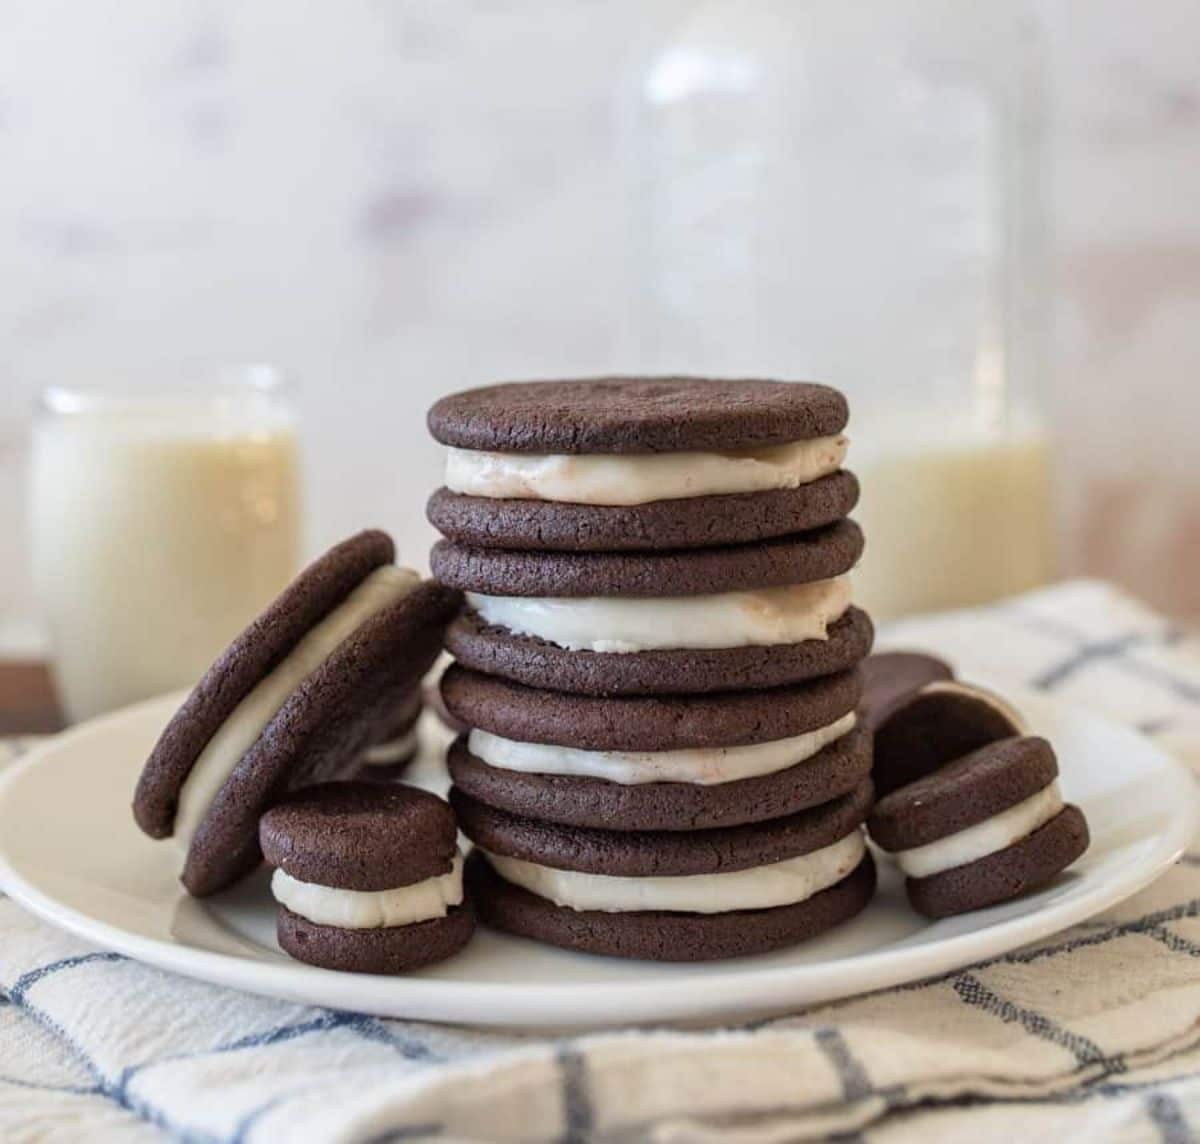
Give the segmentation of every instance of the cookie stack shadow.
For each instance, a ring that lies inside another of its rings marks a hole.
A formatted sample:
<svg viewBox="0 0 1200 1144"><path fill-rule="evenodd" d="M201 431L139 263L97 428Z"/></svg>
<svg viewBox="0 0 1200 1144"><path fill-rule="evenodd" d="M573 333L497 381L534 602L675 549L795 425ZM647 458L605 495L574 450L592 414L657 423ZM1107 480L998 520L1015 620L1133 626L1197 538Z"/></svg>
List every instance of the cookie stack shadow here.
<svg viewBox="0 0 1200 1144"><path fill-rule="evenodd" d="M428 516L443 535L430 558L436 579L466 593L466 608L449 629L447 644L456 661L443 675L442 696L448 711L468 728L450 747L451 798L461 829L474 845L465 876L481 920L501 930L582 952L666 960L699 960L766 952L813 937L860 912L875 890L875 869L861 830L872 801L870 733L855 720L862 689L858 667L874 636L869 618L850 602L849 573L863 550L862 532L847 518L859 494L854 476L842 468L847 410L840 393L815 385L675 379L606 379L490 387L445 398L430 412L430 430L449 450L447 485L432 496Z"/></svg>

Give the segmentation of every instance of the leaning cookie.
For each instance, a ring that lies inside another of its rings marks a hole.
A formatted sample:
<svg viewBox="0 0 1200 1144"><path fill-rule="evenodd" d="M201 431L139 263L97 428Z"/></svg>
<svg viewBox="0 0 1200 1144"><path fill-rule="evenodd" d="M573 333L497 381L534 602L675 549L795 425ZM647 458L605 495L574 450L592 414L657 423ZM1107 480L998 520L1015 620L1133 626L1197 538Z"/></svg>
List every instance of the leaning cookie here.
<svg viewBox="0 0 1200 1144"><path fill-rule="evenodd" d="M369 741L396 693L417 684L440 650L444 629L460 603L457 593L394 565L392 540L383 532L365 531L340 544L307 568L230 646L202 678L160 736L141 773L132 808L139 826L153 838L173 837L186 853L182 874L183 885L196 897L218 892L251 871L259 863L258 822L264 810L290 789L345 775Z"/></svg>
<svg viewBox="0 0 1200 1144"><path fill-rule="evenodd" d="M1011 738L992 743L880 799L867 823L873 842L893 855L905 878L909 901L918 912L930 917L945 917L994 905L1048 883L1084 853L1089 843L1088 827L1080 808L1064 803L1058 784L1057 761L1049 743L1039 737Z"/></svg>
<svg viewBox="0 0 1200 1144"><path fill-rule="evenodd" d="M1007 701L986 689L954 681L940 680L929 684L893 705L875 729L873 779L877 791L881 797L929 774L948 763L997 740L1026 734L1028 729L1024 719Z"/></svg>
<svg viewBox="0 0 1200 1144"><path fill-rule="evenodd" d="M869 783L826 805L756 826L677 833L633 833L567 828L494 810L456 789L450 794L463 831L477 846L467 861L467 885L482 921L502 931L585 953L663 961L699 961L759 954L810 939L857 914L867 905L875 889L875 868L860 828L873 796Z"/></svg>
<svg viewBox="0 0 1200 1144"><path fill-rule="evenodd" d="M405 690L386 715L372 741L361 754L359 767L354 777L359 780L389 782L401 778L407 771L420 751L419 723L423 708L423 696L421 687L410 687Z"/></svg>
<svg viewBox="0 0 1200 1144"><path fill-rule="evenodd" d="M404 786L346 782L317 785L295 793L263 815L260 826L261 849L274 871L270 888L279 905L277 936L281 947L295 959L328 969L377 974L402 974L445 959L460 951L474 932L474 914L463 893L463 859L456 846L457 830L451 807L431 794Z"/></svg>

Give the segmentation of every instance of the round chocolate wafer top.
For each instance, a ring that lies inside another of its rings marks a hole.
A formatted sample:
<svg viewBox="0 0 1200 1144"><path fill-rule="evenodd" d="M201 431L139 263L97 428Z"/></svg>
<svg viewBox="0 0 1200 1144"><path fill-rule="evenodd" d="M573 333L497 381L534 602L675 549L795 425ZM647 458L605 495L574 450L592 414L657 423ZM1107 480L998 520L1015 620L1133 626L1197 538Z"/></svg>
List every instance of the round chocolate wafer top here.
<svg viewBox="0 0 1200 1144"><path fill-rule="evenodd" d="M830 435L840 432L849 420L846 399L836 390L820 384L749 379L712 379L693 377L607 377L569 381L544 381L498 384L450 395L438 401L430 410L427 424L434 438L446 445L475 450L544 454L639 453L734 450Z"/></svg>
<svg viewBox="0 0 1200 1144"><path fill-rule="evenodd" d="M380 891L409 885L449 872L456 854L457 823L449 804L429 793L408 786L336 781L299 790L269 810L260 820L259 837L266 862L303 882L358 891Z"/></svg>

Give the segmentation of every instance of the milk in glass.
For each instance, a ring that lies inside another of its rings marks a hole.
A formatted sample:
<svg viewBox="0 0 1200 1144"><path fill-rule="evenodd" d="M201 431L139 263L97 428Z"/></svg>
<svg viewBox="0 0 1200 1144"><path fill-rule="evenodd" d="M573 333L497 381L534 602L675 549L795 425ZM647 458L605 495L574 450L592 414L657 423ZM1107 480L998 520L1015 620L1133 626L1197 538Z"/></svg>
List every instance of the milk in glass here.
<svg viewBox="0 0 1200 1144"><path fill-rule="evenodd" d="M271 374L253 371L239 382L148 394L52 390L47 393L34 436L31 510L35 582L53 645L54 671L66 715L74 721L195 682L221 650L294 575L301 555L298 454L294 422Z"/></svg>

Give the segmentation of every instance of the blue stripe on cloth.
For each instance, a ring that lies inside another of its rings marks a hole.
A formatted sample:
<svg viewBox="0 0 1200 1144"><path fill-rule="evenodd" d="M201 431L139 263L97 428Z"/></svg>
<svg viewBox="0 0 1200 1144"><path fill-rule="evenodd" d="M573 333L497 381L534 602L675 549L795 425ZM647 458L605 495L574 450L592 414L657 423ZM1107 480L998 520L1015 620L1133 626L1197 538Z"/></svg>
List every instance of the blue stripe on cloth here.
<svg viewBox="0 0 1200 1144"><path fill-rule="evenodd" d="M872 1087L868 1074L861 1063L853 1054L841 1031L831 1025L815 1029L814 1036L817 1044L836 1072L843 1091L843 1097L848 1102L856 1102L870 1095Z"/></svg>
<svg viewBox="0 0 1200 1144"><path fill-rule="evenodd" d="M1082 644L1068 658L1033 679L1033 686L1043 690L1052 690L1082 668L1099 660L1117 659L1147 638L1143 633L1131 633L1123 636Z"/></svg>
<svg viewBox="0 0 1200 1144"><path fill-rule="evenodd" d="M1189 956L1195 958L1200 957L1200 945L1187 939L1163 926L1153 926L1139 932L1152 939L1158 941L1173 952L1185 953Z"/></svg>
<svg viewBox="0 0 1200 1144"><path fill-rule="evenodd" d="M1048 634L1075 645L1075 652L1066 660L1034 679L1033 686L1050 690L1090 662L1105 658L1116 669L1148 679L1189 703L1200 703L1200 685L1162 666L1131 657L1128 653L1144 645L1174 646L1185 637L1184 630L1170 625L1161 632L1128 633L1123 636L1092 642L1085 633L1055 617L1043 616L1015 609L1008 615L1023 626L1042 634Z"/></svg>
<svg viewBox="0 0 1200 1144"><path fill-rule="evenodd" d="M434 1122L429 1122L403 1126L389 1130L382 1134L368 1138L365 1144L396 1144L401 1141L433 1139L444 1134L445 1130L443 1126Z"/></svg>
<svg viewBox="0 0 1200 1144"><path fill-rule="evenodd" d="M260 1121L266 1116L295 1097L310 1092L307 1086L300 1086L278 1094L255 1108L241 1118L235 1127L230 1139L230 1144L245 1144Z"/></svg>
<svg viewBox="0 0 1200 1144"><path fill-rule="evenodd" d="M1070 1031L1044 1015L1001 996L989 988L972 973L962 973L953 980L953 989L964 1003L994 1015L1004 1022L1018 1024L1032 1035L1071 1052L1079 1065L1100 1065L1108 1073L1125 1071L1126 1066L1122 1056L1108 1057L1091 1039Z"/></svg>
<svg viewBox="0 0 1200 1144"><path fill-rule="evenodd" d="M349 1030L371 1041L394 1049L407 1059L424 1062L438 1059L425 1045L397 1037L375 1018L362 1014L333 1010L324 1010L317 1016L306 1021L277 1026L210 1047L176 1055L169 1055L126 1068L116 1083L115 1090L124 1095L130 1083L145 1070L163 1065L276 1045L314 1034L338 1030Z"/></svg>
<svg viewBox="0 0 1200 1144"><path fill-rule="evenodd" d="M1187 1123L1182 1106L1175 1097L1163 1091L1157 1091L1150 1094L1145 1101L1147 1114L1157 1129L1164 1144L1191 1144L1195 1139Z"/></svg>
<svg viewBox="0 0 1200 1144"><path fill-rule="evenodd" d="M586 1056L569 1044L560 1046L555 1053L561 1079L564 1122L564 1129L561 1139L564 1144L583 1144L591 1137L594 1127L594 1111L590 1088Z"/></svg>
<svg viewBox="0 0 1200 1144"><path fill-rule="evenodd" d="M0 1074L0 1085L7 1085L29 1090L71 1095L104 1095L99 1085L61 1085L32 1081L26 1079Z"/></svg>
<svg viewBox="0 0 1200 1144"><path fill-rule="evenodd" d="M1200 704L1200 686L1170 671L1159 664L1152 664L1139 660L1128 659L1121 661L1143 678L1147 678L1173 693L1177 697L1192 704Z"/></svg>
<svg viewBox="0 0 1200 1144"><path fill-rule="evenodd" d="M377 1018L363 1014L344 1014L348 1019L348 1027L366 1039L391 1047L408 1061L437 1063L445 1059L443 1055L436 1052L414 1035L408 1035L400 1029Z"/></svg>
<svg viewBox="0 0 1200 1144"><path fill-rule="evenodd" d="M127 960L123 955L111 952L94 952L66 958L36 968L27 972L17 979L13 986L8 992L11 1001L19 1005L24 1003L28 990L42 980L64 970L98 962L113 962Z"/></svg>
<svg viewBox="0 0 1200 1144"><path fill-rule="evenodd" d="M205 1049L161 1057L126 1067L113 1085L113 1090L119 1099L125 1100L131 1083L144 1072L159 1066L283 1043L314 1033L336 1028L345 1023L338 1020L339 1014L331 1011L308 1021L279 1026L246 1036Z"/></svg>

